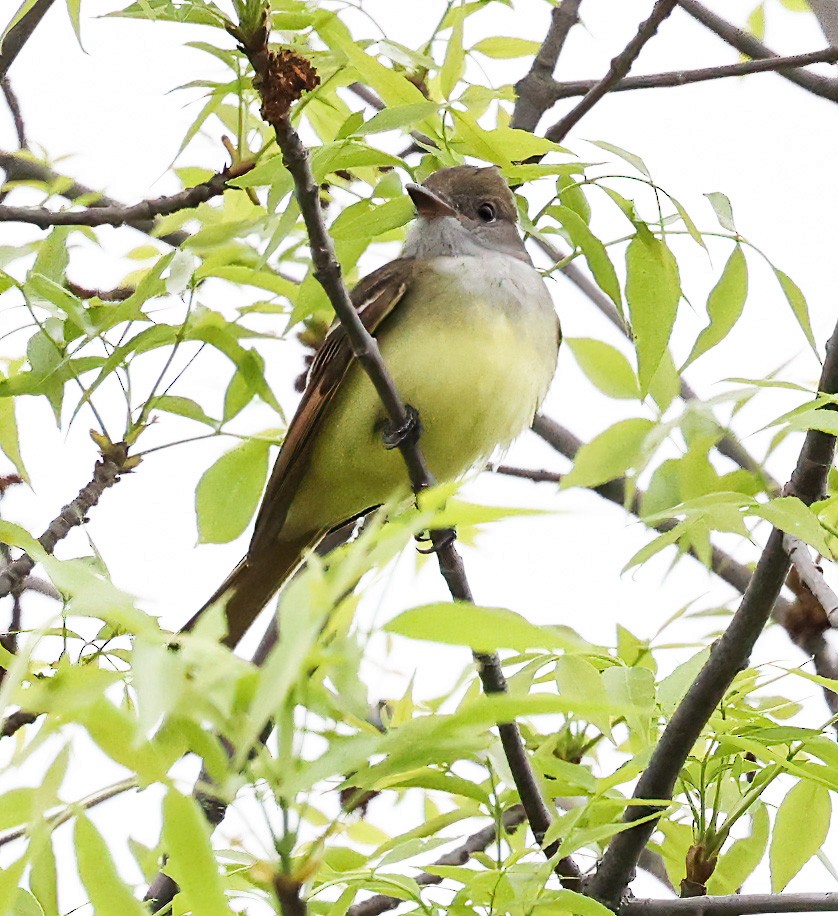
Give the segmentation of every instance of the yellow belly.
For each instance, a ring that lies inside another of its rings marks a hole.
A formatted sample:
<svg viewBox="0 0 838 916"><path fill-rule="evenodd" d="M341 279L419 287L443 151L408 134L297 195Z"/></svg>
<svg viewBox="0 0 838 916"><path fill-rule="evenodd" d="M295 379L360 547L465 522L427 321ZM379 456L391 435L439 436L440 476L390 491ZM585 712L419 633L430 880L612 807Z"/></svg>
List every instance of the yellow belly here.
<svg viewBox="0 0 838 916"><path fill-rule="evenodd" d="M460 271L472 269L475 259L446 259L444 272L427 271L424 281L415 285L377 334L381 352L403 399L418 410L422 426L420 444L434 477L439 481L454 479L489 457L497 448L507 446L531 421L548 388L555 369L558 342L557 321L546 289L532 267L533 284L526 273L520 300L503 295L508 283L492 283L491 270L476 286L464 281ZM283 538L329 528L387 500L408 486L404 463L397 450L388 451L382 445L382 426L387 418L371 383L359 366L353 365L325 416L304 475L282 531Z"/></svg>

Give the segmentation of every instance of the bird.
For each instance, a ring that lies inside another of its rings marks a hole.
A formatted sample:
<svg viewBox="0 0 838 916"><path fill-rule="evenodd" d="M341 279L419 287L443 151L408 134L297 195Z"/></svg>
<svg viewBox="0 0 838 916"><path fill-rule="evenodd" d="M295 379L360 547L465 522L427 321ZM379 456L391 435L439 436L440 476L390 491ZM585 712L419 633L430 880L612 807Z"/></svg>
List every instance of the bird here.
<svg viewBox="0 0 838 916"><path fill-rule="evenodd" d="M516 199L498 168L463 165L435 170L423 183L406 185L417 213L400 255L362 278L350 295L364 326L375 338L398 391L420 423L419 445L436 482L455 480L509 446L531 423L550 386L556 369L561 335L559 320L543 277L533 265L519 232ZM336 321L313 358L301 400L287 430L261 502L247 554L182 630L189 632L208 609L222 604L226 621L225 645L235 647L265 606L324 536L410 489L402 456L381 441L389 421L372 383L354 356L344 328Z"/></svg>

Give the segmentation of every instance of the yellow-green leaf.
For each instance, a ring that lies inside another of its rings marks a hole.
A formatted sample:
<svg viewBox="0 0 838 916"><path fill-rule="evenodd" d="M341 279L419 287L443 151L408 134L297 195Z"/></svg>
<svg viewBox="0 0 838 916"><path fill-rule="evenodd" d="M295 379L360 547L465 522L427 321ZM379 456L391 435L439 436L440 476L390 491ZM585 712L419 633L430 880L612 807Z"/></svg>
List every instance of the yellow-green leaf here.
<svg viewBox="0 0 838 916"><path fill-rule="evenodd" d="M707 305L709 323L700 333L682 370L723 340L738 321L744 308L748 290L748 275L747 262L741 247L738 243L734 248L717 283L709 294Z"/></svg>
<svg viewBox="0 0 838 916"><path fill-rule="evenodd" d="M196 489L195 502L200 543L223 543L233 540L244 532L258 504L267 477L269 444L263 441L252 439L224 454L203 474Z"/></svg>
<svg viewBox="0 0 838 916"><path fill-rule="evenodd" d="M626 293L638 357L639 375L641 394L645 396L669 342L681 294L680 280L677 262L665 242L657 238L643 225L638 225L637 233L629 244L626 255L627 272Z"/></svg>

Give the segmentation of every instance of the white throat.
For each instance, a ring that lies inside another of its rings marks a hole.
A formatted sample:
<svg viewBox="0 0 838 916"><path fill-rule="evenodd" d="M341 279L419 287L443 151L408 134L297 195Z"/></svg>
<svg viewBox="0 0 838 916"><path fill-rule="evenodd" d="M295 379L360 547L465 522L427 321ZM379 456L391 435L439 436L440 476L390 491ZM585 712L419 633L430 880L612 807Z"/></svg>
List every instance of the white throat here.
<svg viewBox="0 0 838 916"><path fill-rule="evenodd" d="M486 253L486 246L482 239L469 232L457 218L452 216L440 216L429 220L419 216L408 232L402 257L424 260L442 256L478 256Z"/></svg>

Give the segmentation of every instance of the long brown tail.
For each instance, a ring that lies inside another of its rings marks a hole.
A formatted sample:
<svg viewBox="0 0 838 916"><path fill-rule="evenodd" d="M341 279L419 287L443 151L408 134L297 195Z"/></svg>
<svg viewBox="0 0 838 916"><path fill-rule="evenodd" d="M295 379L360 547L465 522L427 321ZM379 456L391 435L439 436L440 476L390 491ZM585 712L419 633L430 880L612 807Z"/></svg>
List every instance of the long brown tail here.
<svg viewBox="0 0 838 916"><path fill-rule="evenodd" d="M257 557L245 557L233 570L212 596L183 627L182 631L190 631L208 608L214 604L223 602L227 623L227 634L222 642L230 648L235 647L273 595L277 592L298 566L306 550L317 542L320 536L316 534L289 541L277 541L270 552L266 552Z"/></svg>

